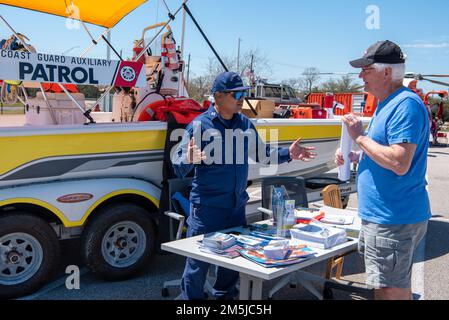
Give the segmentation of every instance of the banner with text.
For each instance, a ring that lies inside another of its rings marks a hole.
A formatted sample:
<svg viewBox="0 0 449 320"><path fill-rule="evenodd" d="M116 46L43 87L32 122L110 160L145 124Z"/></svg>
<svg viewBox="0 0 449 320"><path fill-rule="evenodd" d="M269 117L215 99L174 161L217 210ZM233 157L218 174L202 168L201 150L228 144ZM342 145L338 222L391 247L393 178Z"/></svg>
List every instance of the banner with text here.
<svg viewBox="0 0 449 320"><path fill-rule="evenodd" d="M117 61L93 58L83 58L18 51L0 50L0 79L41 82L49 82L65 84L86 85L104 85L126 87L142 87L146 86L146 81L144 65L140 62L121 61Z"/></svg>

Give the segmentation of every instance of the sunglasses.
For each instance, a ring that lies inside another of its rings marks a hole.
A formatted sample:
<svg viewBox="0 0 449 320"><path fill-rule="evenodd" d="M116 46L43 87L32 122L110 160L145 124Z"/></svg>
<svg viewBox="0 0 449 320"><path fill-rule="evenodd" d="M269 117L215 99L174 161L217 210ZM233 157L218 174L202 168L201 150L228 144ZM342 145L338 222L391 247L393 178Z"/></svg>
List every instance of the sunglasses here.
<svg viewBox="0 0 449 320"><path fill-rule="evenodd" d="M224 93L230 94L232 95L234 99L238 101L239 100L248 96L248 92L246 91L233 91L231 92L226 92Z"/></svg>

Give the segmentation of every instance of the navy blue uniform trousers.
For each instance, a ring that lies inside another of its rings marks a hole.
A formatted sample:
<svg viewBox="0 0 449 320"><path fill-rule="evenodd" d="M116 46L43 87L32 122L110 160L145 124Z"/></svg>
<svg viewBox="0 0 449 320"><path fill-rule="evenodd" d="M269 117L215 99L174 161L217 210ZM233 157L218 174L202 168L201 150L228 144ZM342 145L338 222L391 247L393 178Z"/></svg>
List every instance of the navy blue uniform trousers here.
<svg viewBox="0 0 449 320"><path fill-rule="evenodd" d="M187 237L192 237L235 227L246 225L245 204L238 208L234 208L228 209L192 204L190 216L187 221L188 226ZM187 258L181 286L181 295L179 298L183 300L204 300L204 287L208 271L210 264L189 258ZM237 295L236 285L239 278L238 272L223 268L218 267L216 271L216 280L213 287L213 295L217 298L232 298Z"/></svg>

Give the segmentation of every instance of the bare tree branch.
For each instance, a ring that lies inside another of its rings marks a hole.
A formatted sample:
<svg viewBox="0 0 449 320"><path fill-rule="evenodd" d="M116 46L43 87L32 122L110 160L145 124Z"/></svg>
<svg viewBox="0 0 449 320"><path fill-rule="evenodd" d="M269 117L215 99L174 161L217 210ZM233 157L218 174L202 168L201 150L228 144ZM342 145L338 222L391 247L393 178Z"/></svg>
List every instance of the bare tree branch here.
<svg viewBox="0 0 449 320"><path fill-rule="evenodd" d="M236 70L237 66L237 57L221 56L222 59L227 68L240 74L246 83L251 85L255 80L264 78L273 73L268 60L264 55L262 55L258 49L252 49L242 53L240 60L240 70ZM216 76L225 71L216 57L211 57L206 64L206 73L200 76L192 78L190 81L188 90L191 97L200 101L204 100L204 97L210 93L210 89Z"/></svg>
<svg viewBox="0 0 449 320"><path fill-rule="evenodd" d="M308 92L309 93L313 92L313 87L318 83L320 79L319 70L314 67L310 67L312 68L307 68L303 73L303 83L304 87Z"/></svg>

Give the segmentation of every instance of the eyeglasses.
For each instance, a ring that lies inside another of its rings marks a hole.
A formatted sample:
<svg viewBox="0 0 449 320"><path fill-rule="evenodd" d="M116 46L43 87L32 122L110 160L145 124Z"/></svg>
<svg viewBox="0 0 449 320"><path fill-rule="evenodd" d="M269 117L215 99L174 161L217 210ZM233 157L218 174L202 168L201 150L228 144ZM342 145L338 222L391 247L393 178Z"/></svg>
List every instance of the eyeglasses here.
<svg viewBox="0 0 449 320"><path fill-rule="evenodd" d="M376 69L375 67L371 67L369 68L362 68L361 73L366 73L368 71Z"/></svg>
<svg viewBox="0 0 449 320"><path fill-rule="evenodd" d="M234 99L238 101L239 100L248 96L248 92L246 91L233 91L231 92L226 92L224 93L230 94L232 95Z"/></svg>

